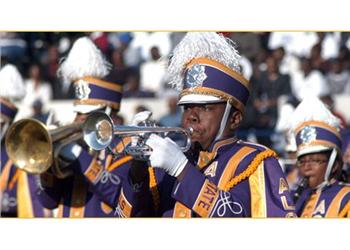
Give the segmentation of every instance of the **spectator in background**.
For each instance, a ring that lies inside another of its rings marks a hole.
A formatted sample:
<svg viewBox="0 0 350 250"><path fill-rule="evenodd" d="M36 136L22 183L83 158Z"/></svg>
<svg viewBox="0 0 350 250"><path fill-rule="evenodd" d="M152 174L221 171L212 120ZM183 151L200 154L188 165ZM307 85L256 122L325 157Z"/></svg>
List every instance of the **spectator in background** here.
<svg viewBox="0 0 350 250"><path fill-rule="evenodd" d="M161 55L158 47L155 46L150 49L151 59L151 60L146 62L142 64L140 69L141 77L141 89L151 91L157 94L160 94L163 88L165 78L166 70L166 62L163 60L161 60Z"/></svg>
<svg viewBox="0 0 350 250"><path fill-rule="evenodd" d="M114 34L114 40L115 47L120 48L123 52L123 56L125 64L126 65L132 69L138 72L142 61L141 48L137 47L138 46L133 46L134 36L132 33L128 32L120 32L116 34ZM113 36L111 36L111 40L113 40Z"/></svg>
<svg viewBox="0 0 350 250"><path fill-rule="evenodd" d="M334 60L330 60L330 69L326 76L329 86L331 95L338 94L350 94L350 75L349 71L343 68L341 63L339 59L332 59Z"/></svg>
<svg viewBox="0 0 350 250"><path fill-rule="evenodd" d="M276 60L279 66L279 70L281 74L287 74L292 75L299 71L300 69L300 63L299 59L295 56L294 55L285 53L285 49L282 47L278 47L272 51L272 55Z"/></svg>
<svg viewBox="0 0 350 250"><path fill-rule="evenodd" d="M317 32L318 42L320 44L321 50L321 57L325 60L327 60L331 58L334 58L338 56L339 49L341 41L341 36L339 32Z"/></svg>
<svg viewBox="0 0 350 250"><path fill-rule="evenodd" d="M292 92L299 102L306 98L311 97L317 97L324 96L329 94L329 88L327 84L326 80L322 73L312 68L312 64L311 60L307 58L303 58L301 61L301 72L295 74L292 78Z"/></svg>
<svg viewBox="0 0 350 250"><path fill-rule="evenodd" d="M346 70L350 70L350 52L348 48L345 46L344 46L340 47L340 48L338 57L341 63L343 69Z"/></svg>
<svg viewBox="0 0 350 250"><path fill-rule="evenodd" d="M255 122L256 130L256 136L259 143L264 145L268 147L272 147L271 135L273 134L275 126L276 126L278 110L278 100L281 96L285 95L289 95L291 91L290 80L289 75L284 75L279 72L277 61L271 55L266 59L267 68L266 72L262 72L260 78L256 79L252 84L255 91L252 92L252 98L254 107L256 111L256 124Z"/></svg>
<svg viewBox="0 0 350 250"><path fill-rule="evenodd" d="M180 127L181 125L182 114L181 109L177 104L178 100L178 96L177 92L172 95L169 95L168 99L167 97L167 102L169 111L168 113L160 118L159 123L160 126L171 127Z"/></svg>
<svg viewBox="0 0 350 250"><path fill-rule="evenodd" d="M7 57L8 59L11 63L15 63L25 56L25 52L26 54L27 43L26 41L22 39L19 35L19 33L13 32L0 32L0 46L1 56Z"/></svg>
<svg viewBox="0 0 350 250"><path fill-rule="evenodd" d="M240 53L245 56L249 61L254 62L255 58L256 58L261 48L260 42L258 34L257 34L253 32L235 32L230 35L230 38L236 43L237 47L238 50L242 52Z"/></svg>
<svg viewBox="0 0 350 250"><path fill-rule="evenodd" d="M122 49L118 48L114 49L111 56L111 60L113 65L113 68L106 78L107 81L114 82L123 85L126 83L129 75L132 74L132 70L127 66L126 66L124 62L124 58Z"/></svg>
<svg viewBox="0 0 350 250"><path fill-rule="evenodd" d="M171 50L169 51L173 51L173 50L179 42L183 39L187 32L172 32L170 35Z"/></svg>
<svg viewBox="0 0 350 250"><path fill-rule="evenodd" d="M129 45L134 48L138 48L140 50L141 56L143 61L147 61L151 60L151 56L150 51L152 47L158 47L161 55L163 56L167 56L170 52L171 47L171 43L170 36L171 32L133 32L133 37L132 44Z"/></svg>
<svg viewBox="0 0 350 250"><path fill-rule="evenodd" d="M155 96L154 93L149 91L143 90L140 89L140 78L138 74L130 74L127 78L127 80L125 84L124 85L123 97L126 98L151 98Z"/></svg>
<svg viewBox="0 0 350 250"><path fill-rule="evenodd" d="M268 46L269 49L273 50L280 47L284 47L287 54L291 54L300 57L308 57L310 52L311 48L318 40L317 36L315 32L272 32L269 37Z"/></svg>
<svg viewBox="0 0 350 250"><path fill-rule="evenodd" d="M327 70L326 66L326 62L324 59L321 54L322 50L322 46L321 43L317 43L313 46L312 47L310 53L310 58L312 66L313 69L316 70L320 71L323 75Z"/></svg>
<svg viewBox="0 0 350 250"><path fill-rule="evenodd" d="M29 77L30 78L25 81L26 89L26 95L23 100L24 104L28 106L28 107L32 107L34 102L37 100L41 100L42 103L44 108L52 98L52 92L51 85L47 82L43 81L42 77L41 66L38 64L33 63L35 64L32 64L29 70Z"/></svg>
<svg viewBox="0 0 350 250"><path fill-rule="evenodd" d="M43 105L41 100L40 99L36 99L38 100L35 100L32 106L33 114L32 118L33 118L42 122L45 124L49 116L49 113L44 112L43 109Z"/></svg>
<svg viewBox="0 0 350 250"><path fill-rule="evenodd" d="M94 42L95 45L105 54L107 54L109 49L108 36L105 32L93 32L89 34L90 39Z"/></svg>
<svg viewBox="0 0 350 250"><path fill-rule="evenodd" d="M74 93L73 88L62 88L62 85L56 74L57 70L59 66L59 60L60 54L56 45L51 45L48 49L46 56L43 61L43 74L50 84L52 84L53 95L53 99L63 99L72 98L74 97Z"/></svg>

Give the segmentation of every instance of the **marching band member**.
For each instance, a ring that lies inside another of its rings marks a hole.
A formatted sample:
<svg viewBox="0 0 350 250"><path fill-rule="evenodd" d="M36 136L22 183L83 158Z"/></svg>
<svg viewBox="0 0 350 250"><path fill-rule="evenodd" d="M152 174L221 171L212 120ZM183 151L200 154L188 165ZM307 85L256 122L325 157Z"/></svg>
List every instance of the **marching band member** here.
<svg viewBox="0 0 350 250"><path fill-rule="evenodd" d="M8 128L12 123L17 113L18 109L14 103L15 101L19 101L25 96L25 88L22 77L15 66L11 64L8 64L1 69L0 74L1 91L0 94L0 103L1 137L1 171L0 180L1 188L0 192L1 210L1 217L15 217L26 218L50 216L49 211L43 208L39 201L35 191L37 186L38 178L37 176L29 175L23 171L15 167L6 152L5 139Z"/></svg>
<svg viewBox="0 0 350 250"><path fill-rule="evenodd" d="M173 83L181 92L178 104L184 107L183 120L183 128L193 128L192 139L193 147L191 151L184 154L177 145L171 139L152 134L145 143L153 149L149 159L150 164L153 168L146 174L144 183L149 182L151 188L135 191L123 185L125 198L120 200L118 208L124 211L136 211L142 209L139 197L153 197L149 202L154 204L154 210L148 216L199 217L294 217L294 207L287 184L275 152L261 145L249 143L238 139L234 134L242 119L245 105L249 96L249 82L240 74L239 59L239 54L229 41L219 34L198 32L188 34L175 49L168 69ZM131 175L130 182L135 183Z"/></svg>
<svg viewBox="0 0 350 250"><path fill-rule="evenodd" d="M115 185L117 190L116 197L118 197L122 177L112 172L121 165L120 163L112 164L113 156L106 151L96 152L89 149L83 142L79 142L68 145L61 151L60 156L61 163L67 162L71 164L64 169L72 170L73 174L59 178L48 171L41 175L41 186L39 189L40 197L43 204L50 209L58 208L58 217L109 217L115 215L114 208L106 204L99 198L98 191L99 185L107 181L111 182ZM62 76L64 81L74 83L76 98L74 102L74 110L76 113L75 121L83 122L89 114L94 111L102 111L114 118L119 110L122 96L122 85L101 80L107 75L109 69L109 65L102 54L89 38L84 37L78 39L74 44L67 57L58 70L58 74ZM124 142L120 142L115 149L122 152ZM131 157L123 159L123 163L129 161Z"/></svg>
<svg viewBox="0 0 350 250"><path fill-rule="evenodd" d="M340 122L326 107L318 98L308 98L299 104L293 115L292 128L293 128L297 144L297 150L298 166L302 175L306 178L308 186L302 193L296 204L296 211L298 216L303 217L350 217L350 186L342 182L341 174L342 168L342 155L341 150L342 146L342 142L340 134Z"/></svg>

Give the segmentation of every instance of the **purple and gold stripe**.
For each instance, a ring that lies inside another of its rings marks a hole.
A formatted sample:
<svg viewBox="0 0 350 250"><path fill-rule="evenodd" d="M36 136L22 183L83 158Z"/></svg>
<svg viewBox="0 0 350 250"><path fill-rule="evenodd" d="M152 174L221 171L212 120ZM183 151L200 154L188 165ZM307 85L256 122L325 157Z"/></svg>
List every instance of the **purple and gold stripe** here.
<svg viewBox="0 0 350 250"><path fill-rule="evenodd" d="M296 130L296 141L298 148L304 148L304 147L312 145L312 146L319 145L330 147L335 147L339 149L340 149L342 145L342 141L339 132L333 127L329 126L329 125L322 122L316 121L307 121L309 122L305 122L299 126ZM316 131L316 137L313 141L308 143L304 143L300 137L302 130L307 126L313 127Z"/></svg>
<svg viewBox="0 0 350 250"><path fill-rule="evenodd" d="M90 77L85 77L81 79L79 79L87 82L91 91L87 99L81 99L75 100L74 104L98 105L100 104L109 106L115 109L120 109L120 104L122 97L122 91L123 89L121 85L114 83L104 81L96 78ZM79 81L75 82L77 87Z"/></svg>
<svg viewBox="0 0 350 250"><path fill-rule="evenodd" d="M203 94L212 95L221 98L225 100L229 100L231 104L243 112L244 107L246 104L250 94L249 86L249 82L243 76L222 64L210 59L206 58L196 58L189 63L186 68L185 74L184 81L186 81L186 76L190 68L195 65L201 65L205 66L205 71L206 77L200 86L193 88L185 87L189 85L184 82L185 89L182 91L181 96L189 94Z"/></svg>
<svg viewBox="0 0 350 250"><path fill-rule="evenodd" d="M0 110L1 116L5 121L9 122L13 120L16 115L18 110L16 107L16 106L2 98L0 98Z"/></svg>

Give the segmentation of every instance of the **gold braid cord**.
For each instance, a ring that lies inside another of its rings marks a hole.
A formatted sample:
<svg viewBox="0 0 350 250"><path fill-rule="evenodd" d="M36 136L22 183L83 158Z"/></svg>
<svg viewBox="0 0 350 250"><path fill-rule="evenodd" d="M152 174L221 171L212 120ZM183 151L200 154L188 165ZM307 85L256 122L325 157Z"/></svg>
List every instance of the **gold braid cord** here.
<svg viewBox="0 0 350 250"><path fill-rule="evenodd" d="M266 159L266 158L273 157L277 158L277 154L273 151L269 149L266 150L256 155L252 162L250 164L245 171L244 171L237 176L233 177L225 186L224 191L226 192L239 183L246 179L254 173L262 161Z"/></svg>
<svg viewBox="0 0 350 250"><path fill-rule="evenodd" d="M148 168L150 180L149 182L149 186L151 190L153 201L154 206L156 211L159 210L160 200L159 192L157 186L157 182L154 170L152 167L150 167Z"/></svg>

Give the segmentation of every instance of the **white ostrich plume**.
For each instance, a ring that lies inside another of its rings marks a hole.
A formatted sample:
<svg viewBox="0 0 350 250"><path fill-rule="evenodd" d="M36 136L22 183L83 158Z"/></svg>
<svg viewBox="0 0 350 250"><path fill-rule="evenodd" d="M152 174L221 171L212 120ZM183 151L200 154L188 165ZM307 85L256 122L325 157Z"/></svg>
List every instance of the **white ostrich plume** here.
<svg viewBox="0 0 350 250"><path fill-rule="evenodd" d="M174 49L172 57L168 68L168 72L170 79L170 83L172 87L178 90L182 90L184 68L193 59L202 57L214 60L237 72L241 73L239 62L240 56L236 49L233 41L220 34L213 32L189 32Z"/></svg>
<svg viewBox="0 0 350 250"><path fill-rule="evenodd" d="M57 72L58 76L62 77L65 82L69 82L71 83L81 78L89 76L90 77L102 78L107 75L111 67L110 63L107 62L102 53L90 39L86 37L83 37L76 40L67 57L61 64Z"/></svg>
<svg viewBox="0 0 350 250"><path fill-rule="evenodd" d="M0 71L0 83L1 87L0 90L0 96L8 99L11 101L18 101L22 99L25 95L26 91L22 76L21 75L15 65L10 64L6 64Z"/></svg>
<svg viewBox="0 0 350 250"><path fill-rule="evenodd" d="M323 122L339 130L340 128L340 120L335 116L331 112L319 98L315 97L310 97L304 99L298 106L295 110L292 117L291 126L293 130L297 129L301 124L307 121L318 121Z"/></svg>

